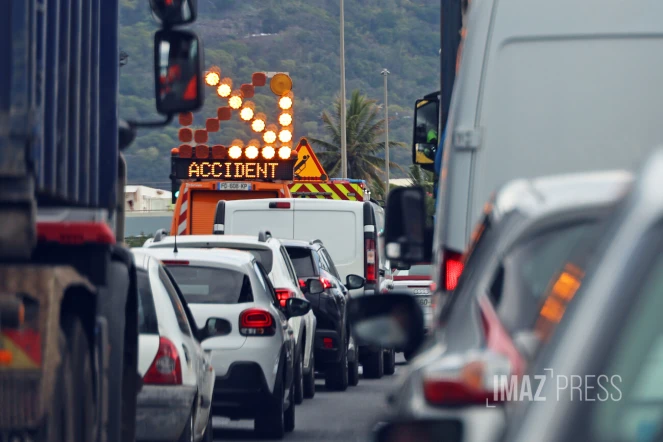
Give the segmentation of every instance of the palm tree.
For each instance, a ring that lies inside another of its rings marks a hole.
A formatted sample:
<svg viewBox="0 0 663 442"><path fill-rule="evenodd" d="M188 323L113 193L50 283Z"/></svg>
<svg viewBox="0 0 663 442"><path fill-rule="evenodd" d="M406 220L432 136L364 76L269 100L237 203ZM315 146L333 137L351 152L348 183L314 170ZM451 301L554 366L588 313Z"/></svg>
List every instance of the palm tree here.
<svg viewBox="0 0 663 442"><path fill-rule="evenodd" d="M384 151L384 119L379 116L380 108L375 102L356 90L352 92L346 116L347 160L348 178L363 179L371 183L380 183L384 181L384 159L377 155ZM317 154L329 176L339 176L341 169L341 127L340 123L341 107L340 96L334 101L334 111L332 116L325 110L322 115L322 119L329 141L311 138L310 142L324 149ZM401 148L405 147L404 143L389 141L390 148ZM402 169L398 164L390 162L390 168Z"/></svg>
<svg viewBox="0 0 663 442"><path fill-rule="evenodd" d="M419 166L415 164L410 166L409 173L409 177L411 181L413 186L420 186L424 188L426 192L432 194L433 190L433 174L423 169Z"/></svg>

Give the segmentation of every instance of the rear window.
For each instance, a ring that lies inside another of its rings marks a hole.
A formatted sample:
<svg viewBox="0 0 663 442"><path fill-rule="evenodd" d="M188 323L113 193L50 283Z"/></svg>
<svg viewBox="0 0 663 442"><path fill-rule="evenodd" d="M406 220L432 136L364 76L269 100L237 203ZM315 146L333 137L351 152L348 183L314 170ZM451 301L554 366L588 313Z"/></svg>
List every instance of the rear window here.
<svg viewBox="0 0 663 442"><path fill-rule="evenodd" d="M154 305L153 296L147 271L138 268L137 273L137 283L139 295L138 300L138 308L139 330L139 334L158 334L158 325L155 307Z"/></svg>
<svg viewBox="0 0 663 442"><path fill-rule="evenodd" d="M180 289L187 301L193 303L235 304L253 302L253 295L249 277L243 273L235 270L208 267L190 266L168 266L169 270L177 282Z"/></svg>
<svg viewBox="0 0 663 442"><path fill-rule="evenodd" d="M432 265L413 265L407 270L397 270L394 274L394 276L404 277L405 276L430 276L432 271Z"/></svg>
<svg viewBox="0 0 663 442"><path fill-rule="evenodd" d="M315 269L311 252L309 249L300 247L285 247L295 268L297 277L301 277L316 276L317 273Z"/></svg>

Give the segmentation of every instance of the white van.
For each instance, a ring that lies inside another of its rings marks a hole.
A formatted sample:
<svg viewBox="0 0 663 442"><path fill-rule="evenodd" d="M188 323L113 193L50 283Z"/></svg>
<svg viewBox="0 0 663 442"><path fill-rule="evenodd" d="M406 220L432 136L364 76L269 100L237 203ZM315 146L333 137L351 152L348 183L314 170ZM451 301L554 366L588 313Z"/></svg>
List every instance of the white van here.
<svg viewBox="0 0 663 442"><path fill-rule="evenodd" d="M384 226L384 210L373 202L325 200L302 198L280 198L252 200L218 201L213 228L214 234L253 235L259 231L269 231L274 238L313 241L321 240L330 254L339 273L343 280L350 274L363 275L367 281L362 289L351 291L351 295L370 294L379 294L387 271L387 262L384 256L381 236ZM384 373L393 375L395 367L395 355L393 349L371 349L360 346L360 360L364 367L364 371L374 373L378 379Z"/></svg>
<svg viewBox="0 0 663 442"><path fill-rule="evenodd" d="M651 149L663 140L663 0L473 0L470 4L459 72L456 78L447 122L437 207L434 257L441 264L434 269L434 281L441 281L443 295L453 289L462 269L461 254L468 244L473 227L480 221L483 207L493 191L511 179L574 172L613 169L634 169Z"/></svg>

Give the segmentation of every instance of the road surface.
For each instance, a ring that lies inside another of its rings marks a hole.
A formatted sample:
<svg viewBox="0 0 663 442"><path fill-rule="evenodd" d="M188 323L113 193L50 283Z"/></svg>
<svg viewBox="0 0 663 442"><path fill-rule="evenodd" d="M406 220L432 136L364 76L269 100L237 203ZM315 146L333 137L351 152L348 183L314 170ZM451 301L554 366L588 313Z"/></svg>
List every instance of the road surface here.
<svg viewBox="0 0 663 442"><path fill-rule="evenodd" d="M397 370L394 376L385 376L379 380L369 380L361 378L358 386L349 388L344 392L330 392L325 390L324 380L318 379L316 383L316 396L312 399L306 399L296 410L296 427L294 432L286 434L284 441L311 442L365 442L370 440L369 431L386 410L385 395L403 367L404 360L401 354L397 354ZM214 441L262 441L253 431L253 421L238 421L232 422L223 418L214 418Z"/></svg>

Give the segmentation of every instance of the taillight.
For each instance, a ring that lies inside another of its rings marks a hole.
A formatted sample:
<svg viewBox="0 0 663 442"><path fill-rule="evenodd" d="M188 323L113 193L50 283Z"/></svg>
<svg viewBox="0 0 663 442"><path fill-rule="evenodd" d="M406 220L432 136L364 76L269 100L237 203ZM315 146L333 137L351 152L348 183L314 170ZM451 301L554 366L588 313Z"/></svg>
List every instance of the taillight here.
<svg viewBox="0 0 663 442"><path fill-rule="evenodd" d="M164 337L160 337L158 349L155 358L143 379L144 384L161 385L178 385L182 384L182 375L181 364L178 352L175 346L171 341Z"/></svg>
<svg viewBox="0 0 663 442"><path fill-rule="evenodd" d="M375 239L365 239L365 275L366 283L373 284L377 283L378 278L377 275L376 256L375 243Z"/></svg>
<svg viewBox="0 0 663 442"><path fill-rule="evenodd" d="M285 307L287 299L295 297L295 293L292 290L288 289L281 289L277 288L275 290L277 298L279 301L281 307Z"/></svg>
<svg viewBox="0 0 663 442"><path fill-rule="evenodd" d="M443 276L445 284L445 291L453 291L457 285L460 277L464 268L463 256L461 253L445 250L443 264Z"/></svg>
<svg viewBox="0 0 663 442"><path fill-rule="evenodd" d="M276 328L275 322L272 316L268 311L262 309L254 308L243 311L240 316L240 334L246 336L274 336Z"/></svg>
<svg viewBox="0 0 663 442"><path fill-rule="evenodd" d="M319 278L319 279L325 290L332 288L332 284L330 280L326 278L322 277Z"/></svg>
<svg viewBox="0 0 663 442"><path fill-rule="evenodd" d="M299 286L302 290L306 288L306 280L302 279L298 279Z"/></svg>

